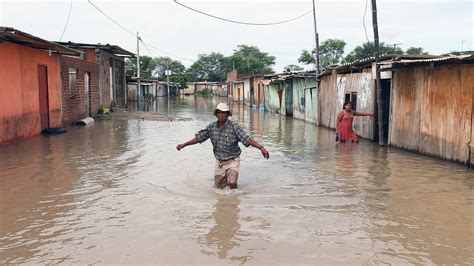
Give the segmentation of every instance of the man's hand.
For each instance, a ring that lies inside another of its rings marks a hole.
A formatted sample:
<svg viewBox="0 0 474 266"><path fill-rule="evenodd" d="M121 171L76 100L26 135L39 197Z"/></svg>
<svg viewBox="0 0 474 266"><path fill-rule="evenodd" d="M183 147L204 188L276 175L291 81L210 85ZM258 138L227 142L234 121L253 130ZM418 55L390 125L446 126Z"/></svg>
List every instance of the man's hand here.
<svg viewBox="0 0 474 266"><path fill-rule="evenodd" d="M269 159L269 155L270 156L268 151L263 147L260 148L260 149L264 158Z"/></svg>
<svg viewBox="0 0 474 266"><path fill-rule="evenodd" d="M176 147L177 150L179 151L185 147L185 145L183 144L178 144Z"/></svg>

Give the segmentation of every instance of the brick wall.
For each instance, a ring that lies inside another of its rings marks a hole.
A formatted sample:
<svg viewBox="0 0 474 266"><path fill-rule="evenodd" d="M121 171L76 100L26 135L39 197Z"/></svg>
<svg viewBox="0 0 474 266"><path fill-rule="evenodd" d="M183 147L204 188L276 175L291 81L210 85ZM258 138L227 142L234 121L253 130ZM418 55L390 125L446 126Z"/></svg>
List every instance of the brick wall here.
<svg viewBox="0 0 474 266"><path fill-rule="evenodd" d="M110 94L110 56L108 56L105 52L101 51L101 53L98 57L98 61L100 65L100 69L102 78L101 83L102 98L100 103L100 107L105 107L109 108L110 106L111 101Z"/></svg>
<svg viewBox="0 0 474 266"><path fill-rule="evenodd" d="M61 56L61 69L62 91L62 120L63 126L70 126L75 120L83 118L86 116L85 109L85 91L84 76L85 72L89 72L90 85L89 86L89 108L90 116L95 117L100 107L99 96L99 66L97 63L89 62L81 59L65 56ZM73 68L76 69L76 93L72 94L69 85L69 68Z"/></svg>

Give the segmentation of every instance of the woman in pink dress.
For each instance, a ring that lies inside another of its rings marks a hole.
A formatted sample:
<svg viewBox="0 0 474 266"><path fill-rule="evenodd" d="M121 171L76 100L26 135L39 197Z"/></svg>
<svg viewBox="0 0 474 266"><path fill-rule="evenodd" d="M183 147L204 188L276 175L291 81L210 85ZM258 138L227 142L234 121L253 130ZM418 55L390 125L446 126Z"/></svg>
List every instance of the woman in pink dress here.
<svg viewBox="0 0 474 266"><path fill-rule="evenodd" d="M373 116L373 113L369 113L352 111L352 106L351 102L345 102L343 107L343 111L338 114L336 122L336 132L338 135L341 142L351 141L354 142L358 142L358 136L354 131L352 127L353 120L354 116Z"/></svg>

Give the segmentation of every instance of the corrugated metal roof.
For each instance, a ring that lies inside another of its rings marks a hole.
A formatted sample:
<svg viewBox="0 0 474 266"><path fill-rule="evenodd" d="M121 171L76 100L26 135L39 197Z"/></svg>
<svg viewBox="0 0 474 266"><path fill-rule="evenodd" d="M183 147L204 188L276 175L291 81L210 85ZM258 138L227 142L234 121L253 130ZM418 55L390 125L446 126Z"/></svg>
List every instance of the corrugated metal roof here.
<svg viewBox="0 0 474 266"><path fill-rule="evenodd" d="M281 73L271 74L264 75L264 79L270 80L273 81L282 81L287 79L296 78L316 77L316 75L314 71L301 71L297 72L285 72Z"/></svg>
<svg viewBox="0 0 474 266"><path fill-rule="evenodd" d="M383 61L390 60L399 61L405 59L421 60L424 59L434 59L442 57L443 56L427 55L412 55L392 54L386 54L388 55L383 55L379 57L379 61ZM375 62L375 57L370 57L362 59L349 63L342 64L334 67L336 68L334 69L341 69L346 68L352 66L358 66L369 65Z"/></svg>
<svg viewBox="0 0 474 266"><path fill-rule="evenodd" d="M81 52L64 46L56 43L45 40L40 38L21 31L11 27L0 27L0 40L6 41L29 47L36 49L39 49L49 51L60 54L64 54L77 56L81 54Z"/></svg>
<svg viewBox="0 0 474 266"><path fill-rule="evenodd" d="M104 44L97 44L77 43L73 42L69 41L70 42L55 42L58 44L72 48L85 48L98 49L105 50L117 56L122 57L133 57L136 55L135 54L124 49L116 45Z"/></svg>
<svg viewBox="0 0 474 266"><path fill-rule="evenodd" d="M456 63L463 62L468 62L473 61L474 63L474 55L458 55L460 56L452 55L448 55L450 56L438 57L440 58L422 59L415 59L409 60L409 59L380 62L381 65L397 65L404 64L402 65L417 64L424 63L441 62L445 63L456 62Z"/></svg>

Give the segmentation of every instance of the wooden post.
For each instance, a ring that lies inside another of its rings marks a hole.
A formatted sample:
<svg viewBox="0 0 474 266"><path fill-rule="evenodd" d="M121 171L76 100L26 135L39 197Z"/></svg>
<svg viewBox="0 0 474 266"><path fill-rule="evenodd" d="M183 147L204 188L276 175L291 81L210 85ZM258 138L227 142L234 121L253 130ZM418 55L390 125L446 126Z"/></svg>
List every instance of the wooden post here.
<svg viewBox="0 0 474 266"><path fill-rule="evenodd" d="M376 0L372 0L372 15L374 35L374 53L375 61L376 83L376 89L377 105L378 137L380 146L384 146L385 144L384 136L383 119L382 92L380 75L379 58L379 40L377 18Z"/></svg>

